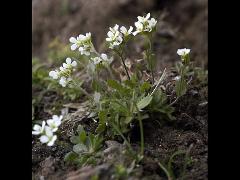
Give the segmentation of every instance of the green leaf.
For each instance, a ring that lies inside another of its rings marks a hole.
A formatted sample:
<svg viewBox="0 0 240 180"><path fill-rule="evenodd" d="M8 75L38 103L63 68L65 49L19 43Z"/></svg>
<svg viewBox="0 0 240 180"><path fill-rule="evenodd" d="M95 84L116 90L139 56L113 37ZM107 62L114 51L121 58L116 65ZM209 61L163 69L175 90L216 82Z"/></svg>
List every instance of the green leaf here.
<svg viewBox="0 0 240 180"><path fill-rule="evenodd" d="M75 154L77 153L70 151L72 152L67 153L64 158L64 161L69 162L73 162L78 158L78 154Z"/></svg>
<svg viewBox="0 0 240 180"><path fill-rule="evenodd" d="M176 81L176 88L175 86L176 90L175 88L177 96L180 97L184 95L186 93L187 89L187 82L181 77L182 78L178 81Z"/></svg>
<svg viewBox="0 0 240 180"><path fill-rule="evenodd" d="M101 136L97 135L94 137L94 144L93 142L94 147L93 148L95 152L99 150L100 149L102 145L103 139Z"/></svg>
<svg viewBox="0 0 240 180"><path fill-rule="evenodd" d="M111 79L107 81L108 86L114 89L123 94L125 94L127 91L128 90L115 80L111 80Z"/></svg>
<svg viewBox="0 0 240 180"><path fill-rule="evenodd" d="M70 139L71 143L76 144L81 143L79 136L74 136L70 137Z"/></svg>
<svg viewBox="0 0 240 180"><path fill-rule="evenodd" d="M77 129L78 135L79 136L72 136L70 139L70 140L73 144L84 143L85 143L87 136L85 131L81 125L79 125Z"/></svg>
<svg viewBox="0 0 240 180"><path fill-rule="evenodd" d="M100 111L98 115L99 120L98 127L96 129L96 133L100 134L101 133L104 131L105 131L106 127L107 116L107 112L105 111Z"/></svg>
<svg viewBox="0 0 240 180"><path fill-rule="evenodd" d="M142 93L143 93L150 89L151 87L150 83L146 82L145 82L141 85L140 89Z"/></svg>
<svg viewBox="0 0 240 180"><path fill-rule="evenodd" d="M137 104L138 109L140 110L148 106L152 100L152 96L148 96L150 95L147 96L140 100Z"/></svg>
<svg viewBox="0 0 240 180"><path fill-rule="evenodd" d="M125 118L124 122L127 124L129 124L133 119L133 117L129 116Z"/></svg>
<svg viewBox="0 0 240 180"><path fill-rule="evenodd" d="M87 147L83 144L80 143L73 146L73 151L76 153L80 154L87 151Z"/></svg>
<svg viewBox="0 0 240 180"><path fill-rule="evenodd" d="M131 80L125 80L124 83L125 85L132 89L136 87L137 85L138 87L138 83L132 78L134 77L131 77Z"/></svg>
<svg viewBox="0 0 240 180"><path fill-rule="evenodd" d="M82 125L79 125L77 128L77 132L80 133L83 131L84 131L84 129Z"/></svg>
<svg viewBox="0 0 240 180"><path fill-rule="evenodd" d="M85 143L87 136L85 131L82 131L79 135L79 139L80 139L82 143Z"/></svg>

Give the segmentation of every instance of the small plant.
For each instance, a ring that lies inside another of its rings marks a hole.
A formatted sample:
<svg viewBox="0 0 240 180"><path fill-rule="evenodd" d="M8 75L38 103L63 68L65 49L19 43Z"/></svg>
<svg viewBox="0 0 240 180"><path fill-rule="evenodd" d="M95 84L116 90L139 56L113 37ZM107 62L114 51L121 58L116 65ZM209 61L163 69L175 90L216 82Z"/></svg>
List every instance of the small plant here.
<svg viewBox="0 0 240 180"><path fill-rule="evenodd" d="M178 156L183 156L183 160L181 169L180 170L180 174L178 178L179 179L184 180L185 172L187 167L192 161L189 155L189 152L191 148L191 145L187 151L183 151L179 150L173 153L170 157L166 166L165 167L162 163L158 162L158 164L160 167L165 173L168 179L169 180L174 180L176 179L176 175L174 173L173 168L174 158L176 158Z"/></svg>
<svg viewBox="0 0 240 180"><path fill-rule="evenodd" d="M187 89L187 85L186 76L189 70L190 56L189 57L190 49L183 48L185 49L178 49L177 54L181 57L182 63L180 61L177 71L178 69L179 76L181 76L176 79L176 93L178 98L182 96L186 93Z"/></svg>
<svg viewBox="0 0 240 180"><path fill-rule="evenodd" d="M103 138L101 136L90 133L87 134L81 125L79 125L77 129L77 136L72 136L70 139L71 143L73 143L74 144L73 149L73 151L69 152L65 157L64 161L71 163L79 165L77 166L82 166L90 164L95 164L97 160L97 158L101 157L99 151L101 149L102 145Z"/></svg>
<svg viewBox="0 0 240 180"><path fill-rule="evenodd" d="M83 69L90 77L92 94L85 90L82 86L82 81L76 74L77 68L82 62L78 59L67 57L64 63L59 67L49 72L49 77L65 89L75 87L91 102L92 117L98 124L95 131L96 135L90 133L86 133L82 126L79 126L77 130L78 135L71 137L70 141L74 144L73 150L66 155L65 161L73 163L82 166L89 164L95 164L101 155L101 149L104 138L113 139L117 137L121 137L128 147L129 152L135 159L138 164L144 156L144 133L143 120L150 119L155 114L160 115L161 119L175 119L172 115L174 109L170 103L167 95L165 91L159 89L160 84L162 83L167 75L166 68L158 78L155 71L155 61L152 44L154 33L156 29L157 20L150 17L150 12L145 16L137 16L138 21L135 24L136 30L131 26L128 28L117 24L109 28L106 39L107 44L110 50L112 50L112 54L99 53L92 42L92 35L90 32L69 39L71 45L70 49L73 51L79 51L81 56L83 56L87 61ZM142 59L147 62L147 66L143 68L151 73L146 75L148 78L144 78L142 69L130 69L126 62L127 55L125 50L127 43L137 36L143 37L147 45L144 50ZM177 54L181 56L182 62L178 67L179 78L176 82L176 91L177 97L183 96L187 90L187 86L186 77L190 60L190 49L178 49ZM141 139L140 146L140 152L135 152L131 146L128 136L136 123L140 124L139 125ZM116 76L117 71L113 68L112 63L118 59L124 72L125 76L118 78ZM45 124L42 126L33 126L36 133L43 136L47 135ZM124 177L126 172L123 166L117 166L116 170L120 177ZM103 72L107 73L106 79L99 75ZM52 146L56 139L55 135L50 141ZM47 143L42 138L40 138L40 142Z"/></svg>

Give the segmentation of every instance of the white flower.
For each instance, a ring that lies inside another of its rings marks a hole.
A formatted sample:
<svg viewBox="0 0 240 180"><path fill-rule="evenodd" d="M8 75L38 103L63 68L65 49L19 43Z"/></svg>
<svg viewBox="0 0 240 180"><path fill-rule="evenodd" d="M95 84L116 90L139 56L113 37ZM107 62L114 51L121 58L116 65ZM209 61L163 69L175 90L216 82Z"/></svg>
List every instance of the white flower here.
<svg viewBox="0 0 240 180"><path fill-rule="evenodd" d="M58 79L59 77L59 71L55 70L56 71L51 71L49 72L49 76L53 78L54 79Z"/></svg>
<svg viewBox="0 0 240 180"><path fill-rule="evenodd" d="M99 57L90 58L93 60L93 64L96 65L102 62L102 59Z"/></svg>
<svg viewBox="0 0 240 180"><path fill-rule="evenodd" d="M52 132L56 132L61 123L61 121L63 117L62 115L58 117L57 115L53 115L52 118L52 119L47 120L48 127L49 126L52 130Z"/></svg>
<svg viewBox="0 0 240 180"><path fill-rule="evenodd" d="M101 56L102 60L107 63L110 64L112 63L113 59L113 57L109 58L108 57L106 54L102 53Z"/></svg>
<svg viewBox="0 0 240 180"><path fill-rule="evenodd" d="M62 66L59 68L61 72L63 72L67 69L65 68Z"/></svg>
<svg viewBox="0 0 240 180"><path fill-rule="evenodd" d="M150 17L150 13L148 13L145 18L143 15L143 17L139 16L137 17L139 22L144 24L145 23L147 22Z"/></svg>
<svg viewBox="0 0 240 180"><path fill-rule="evenodd" d="M83 45L85 46L79 47L79 50L82 56L83 55L90 56L90 53L89 46Z"/></svg>
<svg viewBox="0 0 240 180"><path fill-rule="evenodd" d="M68 40L72 43L74 43L71 46L71 50L75 51L78 47L81 54L81 55L85 55L89 56L90 54L92 44L91 41L91 33L89 32L88 34L87 32L85 36L81 34L76 38L74 37L72 37Z"/></svg>
<svg viewBox="0 0 240 180"><path fill-rule="evenodd" d="M66 63L63 63L63 68L62 68L59 70L63 71L65 67L66 70L66 68L70 68L75 67L77 66L77 62L76 61L72 61L71 58L66 58Z"/></svg>
<svg viewBox="0 0 240 180"><path fill-rule="evenodd" d="M110 29L110 32L109 30L107 34L108 38L107 36L106 41L110 41L109 42L113 41L117 38L120 33L118 29L119 27L120 26L116 24L112 29L112 27L108 28Z"/></svg>
<svg viewBox="0 0 240 180"><path fill-rule="evenodd" d="M97 57L91 58L93 62L94 66L95 65L102 63L111 64L113 60L113 57L109 58L108 57L106 54L103 53L99 56L101 57Z"/></svg>
<svg viewBox="0 0 240 180"><path fill-rule="evenodd" d="M66 86L69 82L70 80L71 82L71 78L61 77L60 81L59 79L59 83L62 87L66 87Z"/></svg>
<svg viewBox="0 0 240 180"><path fill-rule="evenodd" d="M152 17L149 21L150 15L150 13L148 13L145 18L143 15L143 17L139 16L138 17L137 16L138 20L136 23L135 21L136 31L132 33L134 36L138 34L138 33L145 32L150 32L155 28L157 21L153 18Z"/></svg>
<svg viewBox="0 0 240 180"><path fill-rule="evenodd" d="M44 120L42 123L42 126L36 124L35 126L34 124L33 130L35 131L32 131L33 136L34 135L38 135L42 133L43 133L46 123Z"/></svg>
<svg viewBox="0 0 240 180"><path fill-rule="evenodd" d="M91 40L91 34L90 32L85 34L87 35L85 36L81 34L76 38L74 37L72 37L68 40L72 43L73 43L71 47L71 50L75 50L82 45L86 44L90 44L89 43Z"/></svg>
<svg viewBox="0 0 240 180"><path fill-rule="evenodd" d="M128 31L126 28L127 27L122 26L120 29L121 33L125 36L127 36L131 34L133 29L133 28L131 25Z"/></svg>
<svg viewBox="0 0 240 180"><path fill-rule="evenodd" d="M135 22L135 25L137 30L134 32L133 33L134 36L139 33L143 31L143 24L139 22Z"/></svg>
<svg viewBox="0 0 240 180"><path fill-rule="evenodd" d="M72 37L68 40L72 43L73 43L71 46L71 50L73 51L77 49L79 47L78 42L78 40L74 37Z"/></svg>
<svg viewBox="0 0 240 180"><path fill-rule="evenodd" d="M57 136L55 135L53 135L52 129L50 127L46 126L45 127L45 134L40 137L40 142L43 143L47 143L48 146L52 146L56 140L57 138Z"/></svg>
<svg viewBox="0 0 240 180"><path fill-rule="evenodd" d="M119 30L119 25L116 24L112 29L112 27L108 28L111 30L107 33L108 38L107 36L106 41L110 42L110 46L108 46L112 49L114 49L114 47L119 45L121 44L123 40L122 35L119 31L118 28Z"/></svg>
<svg viewBox="0 0 240 180"><path fill-rule="evenodd" d="M151 18L148 22L148 26L151 30L152 29L156 26L157 22L154 18Z"/></svg>
<svg viewBox="0 0 240 180"><path fill-rule="evenodd" d="M185 56L190 53L191 50L190 49L182 48L184 49L179 49L177 50L177 54L180 56Z"/></svg>

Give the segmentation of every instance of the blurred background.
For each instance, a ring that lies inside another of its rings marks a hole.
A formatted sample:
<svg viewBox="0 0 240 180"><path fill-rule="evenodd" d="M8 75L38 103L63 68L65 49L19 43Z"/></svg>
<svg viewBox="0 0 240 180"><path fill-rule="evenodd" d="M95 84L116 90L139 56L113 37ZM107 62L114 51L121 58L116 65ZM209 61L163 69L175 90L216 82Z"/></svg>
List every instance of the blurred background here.
<svg viewBox="0 0 240 180"><path fill-rule="evenodd" d="M149 12L158 20L158 25L156 34L154 40L154 51L156 55L159 66L168 66L180 59L176 54L176 49L185 47L192 49L191 57L198 65L207 69L208 55L208 0L144 0L32 0L32 53L34 58L39 58L42 62L50 58L61 58L57 55L51 55L59 51L63 51L61 47L68 46L70 37L88 32L92 33L94 44L100 52L106 52L107 48L104 44L108 27L112 26L116 23L120 25L133 26L139 15L144 15ZM137 57L141 51L142 45L140 41L130 45L132 49L129 52L131 58Z"/></svg>

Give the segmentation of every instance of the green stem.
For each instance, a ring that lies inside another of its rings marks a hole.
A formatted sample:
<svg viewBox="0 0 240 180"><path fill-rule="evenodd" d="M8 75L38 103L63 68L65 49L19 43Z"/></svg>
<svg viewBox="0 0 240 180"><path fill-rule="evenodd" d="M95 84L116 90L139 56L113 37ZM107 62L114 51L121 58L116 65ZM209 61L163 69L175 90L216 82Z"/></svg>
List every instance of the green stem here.
<svg viewBox="0 0 240 180"><path fill-rule="evenodd" d="M140 152L143 157L144 154L144 139L143 126L142 121L143 120L139 119L140 130L141 138L141 151Z"/></svg>
<svg viewBox="0 0 240 180"><path fill-rule="evenodd" d="M128 72L127 67L122 56L120 56L122 62L124 66L126 73L128 77L128 80L130 80L130 76Z"/></svg>
<svg viewBox="0 0 240 180"><path fill-rule="evenodd" d="M170 174L166 168L159 162L158 163L158 164L166 174L168 179L168 180L172 180L172 178Z"/></svg>
<svg viewBox="0 0 240 180"><path fill-rule="evenodd" d="M152 40L151 35L148 36L147 34L147 39L149 44L149 48L147 52L147 60L149 64L152 78L152 83L153 85L155 81L153 68L153 64L151 56L152 56L152 43L151 38Z"/></svg>
<svg viewBox="0 0 240 180"><path fill-rule="evenodd" d="M130 80L130 76L128 72L127 67L124 60L123 56L123 52L119 52L119 51L115 49L114 51L116 52L116 53L120 58L124 67L126 73L128 78L128 80Z"/></svg>
<svg viewBox="0 0 240 180"><path fill-rule="evenodd" d="M113 127L120 135L126 143L126 144L128 147L131 155L136 158L136 156L130 144L121 132L117 126L113 123L111 123Z"/></svg>
<svg viewBox="0 0 240 180"><path fill-rule="evenodd" d="M138 119L140 128L141 143L141 146L140 153L143 158L144 154L144 134L142 120L139 109L138 108L136 103L135 102L135 106L137 110Z"/></svg>

